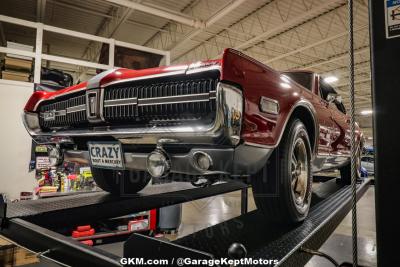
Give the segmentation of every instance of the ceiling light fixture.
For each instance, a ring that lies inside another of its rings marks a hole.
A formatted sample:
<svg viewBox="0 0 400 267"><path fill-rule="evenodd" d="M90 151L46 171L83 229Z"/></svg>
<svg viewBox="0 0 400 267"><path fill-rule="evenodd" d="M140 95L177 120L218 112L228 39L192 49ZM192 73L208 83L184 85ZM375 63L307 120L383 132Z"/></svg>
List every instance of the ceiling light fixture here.
<svg viewBox="0 0 400 267"><path fill-rule="evenodd" d="M338 81L338 78L334 76L329 76L325 78L324 79L325 82L331 84L329 83L333 83Z"/></svg>
<svg viewBox="0 0 400 267"><path fill-rule="evenodd" d="M364 110L360 112L360 114L366 116L366 115L370 115L374 112L371 110Z"/></svg>

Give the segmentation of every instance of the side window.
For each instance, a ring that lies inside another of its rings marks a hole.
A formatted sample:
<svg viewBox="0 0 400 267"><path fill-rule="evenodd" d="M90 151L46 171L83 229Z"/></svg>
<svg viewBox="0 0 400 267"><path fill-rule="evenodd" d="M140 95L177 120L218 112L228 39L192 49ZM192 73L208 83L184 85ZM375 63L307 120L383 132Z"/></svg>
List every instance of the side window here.
<svg viewBox="0 0 400 267"><path fill-rule="evenodd" d="M320 90L321 98L325 100L327 100L327 97L329 93L332 93L332 90L329 89L331 89L328 85L323 82L320 81Z"/></svg>
<svg viewBox="0 0 400 267"><path fill-rule="evenodd" d="M313 74L304 72L286 72L285 75L308 90L311 90L312 86L313 78Z"/></svg>
<svg viewBox="0 0 400 267"><path fill-rule="evenodd" d="M322 98L326 101L329 94L333 94L338 95L336 91L329 85L321 81L320 82L320 90L321 98ZM334 103L337 109L341 112L345 114L346 114L346 110L344 105L342 102L336 101Z"/></svg>

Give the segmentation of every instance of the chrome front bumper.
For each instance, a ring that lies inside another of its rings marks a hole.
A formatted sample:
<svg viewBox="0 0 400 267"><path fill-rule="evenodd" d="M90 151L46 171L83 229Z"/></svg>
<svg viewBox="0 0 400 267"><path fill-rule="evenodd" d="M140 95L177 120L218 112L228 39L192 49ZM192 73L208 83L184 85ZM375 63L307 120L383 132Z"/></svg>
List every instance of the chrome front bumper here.
<svg viewBox="0 0 400 267"><path fill-rule="evenodd" d="M192 148L188 153L182 154L168 154L171 166L170 172L176 174L180 174L200 176L205 175L219 175L242 176L246 176L254 174L262 168L266 163L273 149L269 148L256 147L250 145L242 144L234 148ZM125 168L129 170L146 171L148 153L128 153L124 153ZM83 164L90 164L90 160L88 151L66 150L68 151L64 151L64 161L75 162ZM206 153L211 157L213 164L209 170L203 171L196 167L195 163L193 162L194 154L200 151Z"/></svg>
<svg viewBox="0 0 400 267"><path fill-rule="evenodd" d="M156 144L167 142L189 144L220 144L236 146L240 140L240 133L242 125L243 109L243 98L241 90L233 86L221 82L217 85L216 102L217 100L215 121L209 125L183 126L162 126L146 127L114 128L109 126L99 127L94 126L87 129L75 129L71 130L57 129L50 132L43 132L39 124L38 114L26 112L23 115L24 124L28 132L37 143L42 144L74 143L72 138L87 137L97 137L102 136L113 137L118 140L123 144Z"/></svg>

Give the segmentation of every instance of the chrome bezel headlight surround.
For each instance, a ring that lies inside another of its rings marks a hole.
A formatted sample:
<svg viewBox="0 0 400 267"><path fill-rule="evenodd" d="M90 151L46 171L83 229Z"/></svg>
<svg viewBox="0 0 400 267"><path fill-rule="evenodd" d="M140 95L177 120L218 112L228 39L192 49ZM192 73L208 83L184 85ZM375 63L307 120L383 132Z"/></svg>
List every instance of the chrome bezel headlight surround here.
<svg viewBox="0 0 400 267"><path fill-rule="evenodd" d="M243 94L241 89L235 86L228 84L220 82L218 88L217 118L215 119L218 120L221 116L223 120L222 124L225 129L227 137L229 137L232 144L237 145L240 140L240 136L242 125L244 106Z"/></svg>

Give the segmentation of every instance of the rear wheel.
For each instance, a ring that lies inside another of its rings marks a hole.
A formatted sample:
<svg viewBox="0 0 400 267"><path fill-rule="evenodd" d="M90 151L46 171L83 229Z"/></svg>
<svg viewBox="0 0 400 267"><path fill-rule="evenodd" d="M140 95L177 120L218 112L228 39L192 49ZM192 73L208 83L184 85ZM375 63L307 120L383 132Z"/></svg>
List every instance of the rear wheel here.
<svg viewBox="0 0 400 267"><path fill-rule="evenodd" d="M287 223L294 223L304 220L308 213L310 205L312 184L311 163L311 147L307 131L303 123L299 119L294 119L289 122L280 145L273 153L268 163L256 176L251 179L252 183L254 197L257 208L264 214L267 220L276 222Z"/></svg>
<svg viewBox="0 0 400 267"><path fill-rule="evenodd" d="M96 168L92 168L92 172L93 178L97 185L102 189L110 193L118 195L127 194L133 194L138 192L142 190L149 182L151 178L147 173L143 172L138 172L126 170L113 170Z"/></svg>

